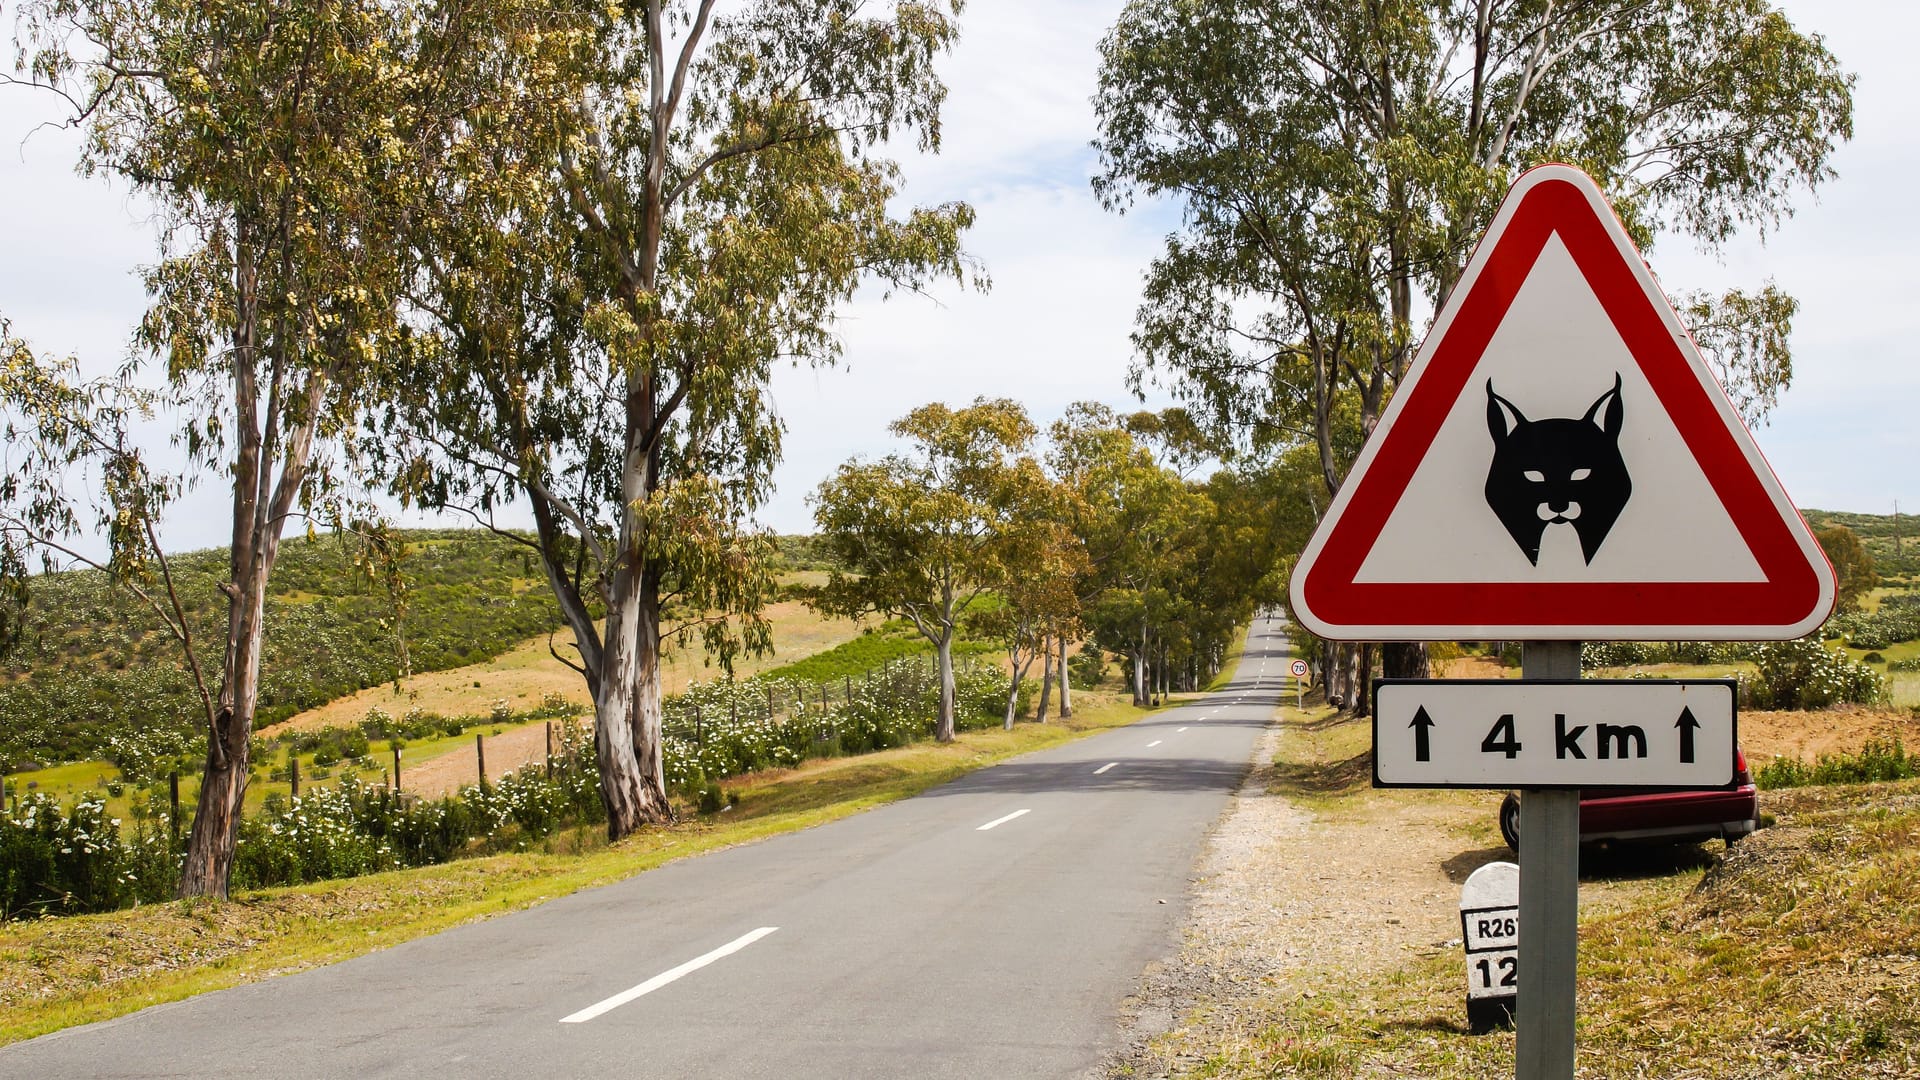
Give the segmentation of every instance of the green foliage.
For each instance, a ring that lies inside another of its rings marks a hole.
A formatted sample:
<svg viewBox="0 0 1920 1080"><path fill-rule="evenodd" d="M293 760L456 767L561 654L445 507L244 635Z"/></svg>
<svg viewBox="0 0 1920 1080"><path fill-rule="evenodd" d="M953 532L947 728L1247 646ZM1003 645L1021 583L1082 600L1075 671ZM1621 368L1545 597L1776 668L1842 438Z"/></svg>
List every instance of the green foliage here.
<svg viewBox="0 0 1920 1080"><path fill-rule="evenodd" d="M765 680L789 680L817 684L850 677L859 678L891 661L933 654L933 646L902 620L890 620L877 628L823 652L763 672L758 678ZM992 641L973 640L962 637L953 644L955 659L992 652L996 647Z"/></svg>
<svg viewBox="0 0 1920 1080"><path fill-rule="evenodd" d="M178 648L150 611L95 570L50 574L31 579L20 647L0 664L0 764L13 769L28 761L53 762L107 755L137 780L180 751L198 751L205 716L179 658ZM338 537L288 540L281 550L268 603L259 716L263 725L395 678L398 672L386 594L353 574L354 550ZM416 673L482 662L556 625L558 618L521 545L476 529L409 533L412 551L403 568L409 594L409 654ZM175 557L172 569L206 665L217 667L226 609L215 591L227 568L224 549Z"/></svg>
<svg viewBox="0 0 1920 1080"><path fill-rule="evenodd" d="M1089 647L1069 658L1067 665L1072 688L1090 690L1099 686L1106 668L1106 657L1097 647Z"/></svg>
<svg viewBox="0 0 1920 1080"><path fill-rule="evenodd" d="M1827 631L1843 634L1851 647L1863 649L1884 649L1893 644L1920 639L1920 594L1906 593L1889 596L1872 612L1856 611L1837 616L1828 622Z"/></svg>
<svg viewBox="0 0 1920 1080"><path fill-rule="evenodd" d="M1733 664L1752 659L1756 646L1751 643L1737 642L1610 642L1584 642L1581 649L1581 667L1585 670L1659 664L1707 665L1719 664Z"/></svg>
<svg viewBox="0 0 1920 1080"><path fill-rule="evenodd" d="M85 797L64 813L57 800L34 792L21 801L16 811L0 813L0 918L72 914L111 910L129 903L159 900L170 894L177 863L169 850L168 837L148 822L138 822L132 836L123 835L120 821L106 816L104 800Z"/></svg>
<svg viewBox="0 0 1920 1080"><path fill-rule="evenodd" d="M778 535L775 539L778 566L783 570L791 572L843 570L847 569L817 535L811 534Z"/></svg>
<svg viewBox="0 0 1920 1080"><path fill-rule="evenodd" d="M862 753L906 744L934 734L939 712L940 689L934 664L920 656L895 658L856 677L816 682L764 675L753 679L696 684L664 703L666 768L669 784L698 798L706 783L761 769L792 766L810 757ZM987 726L1001 719L1009 687L1006 675L992 664L956 664L956 728L963 730Z"/></svg>
<svg viewBox="0 0 1920 1080"><path fill-rule="evenodd" d="M1849 783L1868 783L1911 779L1920 775L1920 759L1909 756L1901 742L1896 740L1868 740L1857 753L1820 754L1814 763L1808 764L1796 758L1777 758L1762 767L1755 775L1756 783L1766 789Z"/></svg>
<svg viewBox="0 0 1920 1080"><path fill-rule="evenodd" d="M1838 526L1848 528L1859 537L1880 576L1884 579L1899 578L1910 584L1920 571L1920 526L1912 512L1915 507L1908 507L1906 512L1899 514L1871 514L1803 509L1802 514L1815 530Z"/></svg>
<svg viewBox="0 0 1920 1080"><path fill-rule="evenodd" d="M1757 678L1740 682L1746 703L1756 709L1815 709L1838 703L1872 704L1886 698L1885 680L1870 667L1826 648L1815 636L1791 641L1763 643L1753 647L1753 659L1758 669Z"/></svg>
<svg viewBox="0 0 1920 1080"><path fill-rule="evenodd" d="M1872 558L1858 535L1846 526L1837 525L1817 530L1815 535L1828 560L1832 565L1837 578L1836 611L1844 614L1858 609L1863 599L1874 587L1878 580Z"/></svg>
<svg viewBox="0 0 1920 1080"><path fill-rule="evenodd" d="M1327 492L1335 488L1410 362L1420 332L1413 316L1447 296L1502 193L1523 169L1547 161L1571 162L1595 176L1642 247L1671 232L1715 248L1748 226L1764 232L1789 214L1796 195L1831 178L1834 145L1851 135L1851 80L1818 36L1799 32L1768 1L1470 5L1414 0L1345 5L1314 0L1230 0L1172 4L1134 0L1101 44L1097 194L1118 213L1147 198L1176 198L1183 218L1148 272L1137 320L1132 383L1169 388L1220 446L1278 449L1311 445ZM1794 303L1772 287L1685 302L1724 381L1738 384L1749 418L1762 415L1792 374L1785 338Z"/></svg>

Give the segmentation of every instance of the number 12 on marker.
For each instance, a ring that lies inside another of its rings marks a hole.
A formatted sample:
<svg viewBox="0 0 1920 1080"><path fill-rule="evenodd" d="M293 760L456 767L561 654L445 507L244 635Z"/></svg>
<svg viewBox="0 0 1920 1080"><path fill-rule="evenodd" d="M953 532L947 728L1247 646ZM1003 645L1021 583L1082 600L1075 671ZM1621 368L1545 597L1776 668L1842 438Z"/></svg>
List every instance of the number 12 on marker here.
<svg viewBox="0 0 1920 1080"><path fill-rule="evenodd" d="M1517 954L1514 950L1470 956L1468 998L1513 996L1517 990Z"/></svg>

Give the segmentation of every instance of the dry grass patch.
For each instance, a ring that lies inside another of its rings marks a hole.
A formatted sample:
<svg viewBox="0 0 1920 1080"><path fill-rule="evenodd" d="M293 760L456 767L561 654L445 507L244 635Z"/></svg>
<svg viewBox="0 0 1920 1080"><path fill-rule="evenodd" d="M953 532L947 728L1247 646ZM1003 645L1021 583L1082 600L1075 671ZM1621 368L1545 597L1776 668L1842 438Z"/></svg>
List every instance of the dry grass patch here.
<svg viewBox="0 0 1920 1080"><path fill-rule="evenodd" d="M524 711L552 694L586 707L589 701L580 675L553 657L551 649L569 657L577 656L571 632L564 628L526 641L490 661L444 671L421 674L403 681L398 691L390 684L361 691L299 714L264 731L268 734L357 725L376 706L398 715L413 707L445 716L487 715L497 701ZM742 657L736 664L736 673L743 678L831 648L859 636L867 622L824 617L796 599L769 605L764 614L772 624L776 653L762 657ZM681 693L690 682L714 679L720 675L696 640L689 648L670 653L661 663L663 693Z"/></svg>
<svg viewBox="0 0 1920 1080"><path fill-rule="evenodd" d="M1780 824L1744 841L1725 857L1643 854L1583 859L1579 992L1580 1076L1585 1080L1653 1077L1722 1080L1780 1077L1860 1078L1920 1076L1920 997L1912 993L1920 963L1920 781L1849 788L1803 789L1769 798ZM1218 1077L1418 1077L1455 1080L1513 1074L1512 1034L1471 1036L1464 1027L1462 958L1455 946L1389 969L1331 972L1325 993L1272 995L1231 1003L1231 1017L1196 1013L1209 1041L1187 1050L1179 1075Z"/></svg>

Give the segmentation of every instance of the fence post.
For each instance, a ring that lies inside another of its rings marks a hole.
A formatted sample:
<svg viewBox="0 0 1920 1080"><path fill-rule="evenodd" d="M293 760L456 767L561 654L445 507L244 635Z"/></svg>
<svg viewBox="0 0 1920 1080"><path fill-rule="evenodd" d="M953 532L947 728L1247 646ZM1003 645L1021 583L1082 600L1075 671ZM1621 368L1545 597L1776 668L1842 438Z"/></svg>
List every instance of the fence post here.
<svg viewBox="0 0 1920 1080"><path fill-rule="evenodd" d="M852 698L851 679L850 675L844 677L844 681L845 701L850 704Z"/></svg>
<svg viewBox="0 0 1920 1080"><path fill-rule="evenodd" d="M479 776L479 784L484 788L487 784L484 754L483 735L476 733L476 753Z"/></svg>
<svg viewBox="0 0 1920 1080"><path fill-rule="evenodd" d="M393 766L391 782L392 789L397 796L401 790L401 748L396 744L393 748Z"/></svg>
<svg viewBox="0 0 1920 1080"><path fill-rule="evenodd" d="M553 771L553 721L547 721L545 725L545 772L548 779L552 779Z"/></svg>
<svg viewBox="0 0 1920 1080"><path fill-rule="evenodd" d="M770 682L767 687L768 717L770 723L775 715L775 691L773 686Z"/></svg>
<svg viewBox="0 0 1920 1080"><path fill-rule="evenodd" d="M297 757L290 753L289 758L289 770L291 793L291 797L296 800L299 796L300 782L299 761ZM174 787L176 805L177 803L177 772Z"/></svg>
<svg viewBox="0 0 1920 1080"><path fill-rule="evenodd" d="M700 704L696 702L693 707L696 726L696 745L704 748L703 710Z"/></svg>

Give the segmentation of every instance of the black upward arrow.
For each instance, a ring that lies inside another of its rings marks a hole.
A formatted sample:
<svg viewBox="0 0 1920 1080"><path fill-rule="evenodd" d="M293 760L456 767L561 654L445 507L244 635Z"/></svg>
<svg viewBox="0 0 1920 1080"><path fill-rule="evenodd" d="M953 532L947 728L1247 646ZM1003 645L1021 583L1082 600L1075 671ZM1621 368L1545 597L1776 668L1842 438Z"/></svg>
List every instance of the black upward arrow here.
<svg viewBox="0 0 1920 1080"><path fill-rule="evenodd" d="M1692 713L1690 707L1684 707L1675 726L1680 732L1680 741L1679 762L1685 764L1694 762L1694 732L1701 726Z"/></svg>
<svg viewBox="0 0 1920 1080"><path fill-rule="evenodd" d="M1426 762L1430 760L1429 730L1435 725L1424 706L1420 706L1409 726L1415 730L1415 757L1417 762ZM1690 760L1691 749L1689 742L1687 752L1687 760Z"/></svg>

